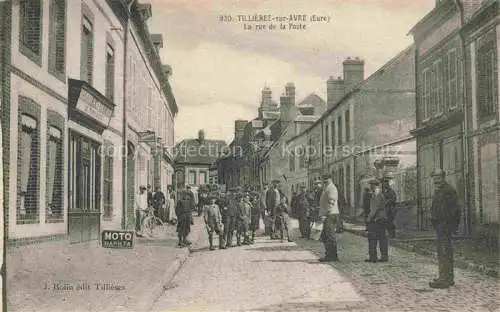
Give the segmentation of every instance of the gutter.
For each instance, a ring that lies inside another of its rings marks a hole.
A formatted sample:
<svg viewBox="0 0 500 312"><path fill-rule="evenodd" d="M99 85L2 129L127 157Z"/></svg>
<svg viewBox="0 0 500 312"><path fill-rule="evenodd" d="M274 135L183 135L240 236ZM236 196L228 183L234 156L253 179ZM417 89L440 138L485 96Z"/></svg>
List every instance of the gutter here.
<svg viewBox="0 0 500 312"><path fill-rule="evenodd" d="M462 125L462 142L464 162L463 174L462 178L464 182L464 214L463 218L464 224L464 235L468 237L471 233L471 226L470 222L471 212L469 200L470 200L469 191L469 185L467 177L469 176L469 157L468 152L469 148L468 135L468 118L467 95L466 79L468 71L465 60L467 47L464 34L460 30L459 35L462 48L463 59L461 63L462 74L463 104L463 109L464 119ZM461 0L454 0L455 3L460 13L461 28L465 26L465 22L464 9Z"/></svg>
<svg viewBox="0 0 500 312"><path fill-rule="evenodd" d="M128 55L128 44L129 30L131 19L131 9L136 0L132 0L128 3L126 3L126 12L127 16L124 29L124 48L123 73L124 71L123 80L123 96L122 137L122 149L125 149L127 151L127 155L122 155L122 177L123 175L122 184L123 189L122 196L122 230L127 228L127 223L128 194L127 190L128 184L128 145L127 132L128 128L127 115L127 91L128 61L127 63Z"/></svg>

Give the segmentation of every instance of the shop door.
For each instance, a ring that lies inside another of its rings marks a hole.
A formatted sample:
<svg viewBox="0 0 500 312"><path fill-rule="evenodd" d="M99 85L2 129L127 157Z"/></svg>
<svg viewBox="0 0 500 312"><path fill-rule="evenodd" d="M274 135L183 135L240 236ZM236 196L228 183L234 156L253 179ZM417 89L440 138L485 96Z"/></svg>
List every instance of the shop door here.
<svg viewBox="0 0 500 312"><path fill-rule="evenodd" d="M98 152L100 144L75 133L70 133L69 178L70 176L69 191L68 232L71 243L76 243L99 239L101 208L100 210L101 172L101 160Z"/></svg>

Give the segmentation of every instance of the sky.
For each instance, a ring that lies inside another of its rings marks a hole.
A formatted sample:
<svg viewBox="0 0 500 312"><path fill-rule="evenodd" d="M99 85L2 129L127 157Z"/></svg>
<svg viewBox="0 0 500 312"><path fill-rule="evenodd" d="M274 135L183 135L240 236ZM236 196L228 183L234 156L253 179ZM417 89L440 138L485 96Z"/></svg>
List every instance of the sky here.
<svg viewBox="0 0 500 312"><path fill-rule="evenodd" d="M311 93L316 93L326 101L326 81L331 76L342 76L342 61L348 57L359 57L365 61L365 79L414 41L407 33L435 5L435 0L295 0L280 1L274 0L250 0L238 1L206 0L190 1L168 0L150 0L152 7L152 17L149 23L150 33L162 33L164 45L160 52L162 63L172 65L173 74L170 80L179 111L175 121L175 142L188 138L196 138L199 129L204 129L206 139L220 139L229 143L234 136L234 121L238 119L250 120L256 117L263 87L268 86L273 91L273 99L278 102L287 82L295 83L297 103ZM238 21L238 15L245 16L258 14L276 17L295 15L306 15L307 21L293 24L305 24L305 29L289 29L289 23L277 21L250 22ZM313 15L326 17L326 21L310 21ZM221 21L221 16L231 16L232 21ZM266 25L266 29L256 30L256 25ZM245 29L245 25L253 25L251 30ZM268 30L270 23L278 27ZM286 29L280 29L280 23L285 25Z"/></svg>

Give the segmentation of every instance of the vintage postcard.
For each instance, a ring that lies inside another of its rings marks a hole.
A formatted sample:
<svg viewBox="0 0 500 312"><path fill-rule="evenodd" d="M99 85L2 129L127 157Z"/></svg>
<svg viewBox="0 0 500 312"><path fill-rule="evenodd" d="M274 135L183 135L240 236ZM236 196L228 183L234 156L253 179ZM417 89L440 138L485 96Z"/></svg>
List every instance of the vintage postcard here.
<svg viewBox="0 0 500 312"><path fill-rule="evenodd" d="M499 311L500 126L499 81L500 13L499 0L244 0L0 0L0 167L1 285L2 311L118 311L122 312L149 311L359 311Z"/></svg>

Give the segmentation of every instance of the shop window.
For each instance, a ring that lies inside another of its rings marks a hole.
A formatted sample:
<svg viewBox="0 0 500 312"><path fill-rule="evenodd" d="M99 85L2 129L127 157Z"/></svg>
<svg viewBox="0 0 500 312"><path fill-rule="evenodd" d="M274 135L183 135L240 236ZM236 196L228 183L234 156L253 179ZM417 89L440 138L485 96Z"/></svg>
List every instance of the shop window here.
<svg viewBox="0 0 500 312"><path fill-rule="evenodd" d="M343 137L342 120L342 116L338 116L337 122L338 132L338 144L339 146L343 144Z"/></svg>
<svg viewBox="0 0 500 312"><path fill-rule="evenodd" d="M335 134L336 136L335 131L336 129L335 124L335 120L332 120L331 123L331 132L332 130L331 137L331 142L333 151L335 149L336 141L335 141L336 139Z"/></svg>
<svg viewBox="0 0 500 312"><path fill-rule="evenodd" d="M207 178L207 173L205 172L200 172L200 177L199 184L202 185L206 184Z"/></svg>
<svg viewBox="0 0 500 312"><path fill-rule="evenodd" d="M50 72L60 79L64 79L65 73L66 27L66 5L65 0L51 0L50 4L49 39L49 72Z"/></svg>
<svg viewBox="0 0 500 312"><path fill-rule="evenodd" d="M41 66L42 44L42 37L43 25L42 20L43 14L42 12L43 4L41 0L22 0L19 2L20 12L20 52Z"/></svg>
<svg viewBox="0 0 500 312"><path fill-rule="evenodd" d="M47 170L46 183L46 222L51 223L60 222L64 222L63 209L63 181L64 177L63 170L63 146L64 138L62 130L52 125L48 125L47 148L47 157L46 166Z"/></svg>
<svg viewBox="0 0 500 312"><path fill-rule="evenodd" d="M83 18L81 37L81 79L92 85L93 77L93 64L94 60L93 41L93 27L91 19L88 16L84 15Z"/></svg>
<svg viewBox="0 0 500 312"><path fill-rule="evenodd" d="M350 139L350 111L348 110L346 110L345 115L345 130L346 142L350 141L351 137Z"/></svg>
<svg viewBox="0 0 500 312"><path fill-rule="evenodd" d="M329 127L327 123L325 126L325 148L329 146Z"/></svg>
<svg viewBox="0 0 500 312"><path fill-rule="evenodd" d="M40 151L39 142L39 124L37 119L31 115L22 113L19 117L20 119L19 125L18 142L18 191L17 214L17 224L34 223L39 223L39 175L40 177L39 166Z"/></svg>

